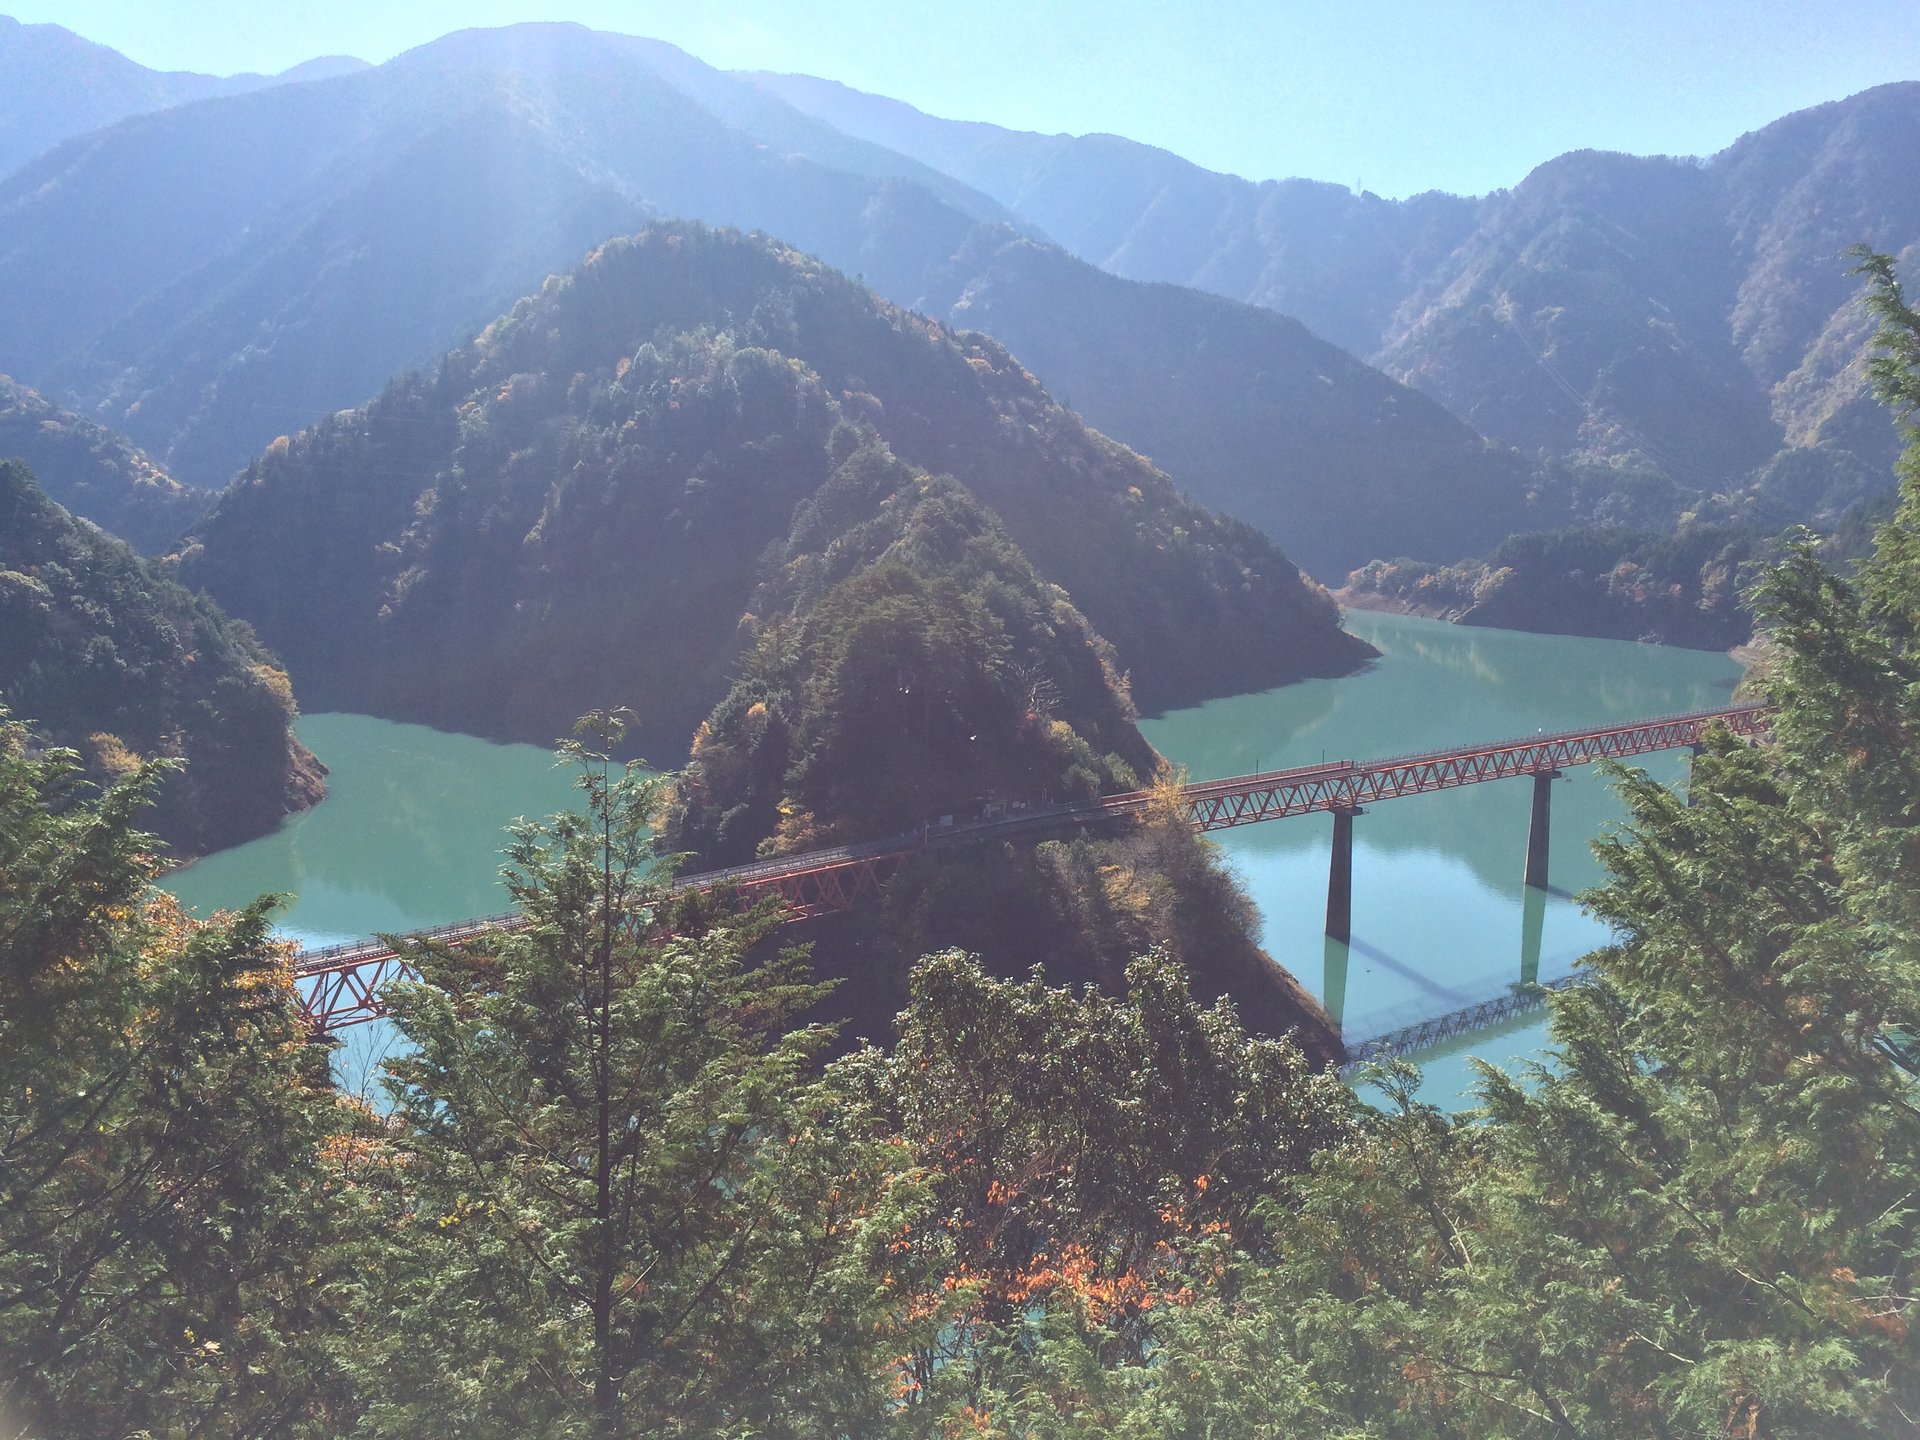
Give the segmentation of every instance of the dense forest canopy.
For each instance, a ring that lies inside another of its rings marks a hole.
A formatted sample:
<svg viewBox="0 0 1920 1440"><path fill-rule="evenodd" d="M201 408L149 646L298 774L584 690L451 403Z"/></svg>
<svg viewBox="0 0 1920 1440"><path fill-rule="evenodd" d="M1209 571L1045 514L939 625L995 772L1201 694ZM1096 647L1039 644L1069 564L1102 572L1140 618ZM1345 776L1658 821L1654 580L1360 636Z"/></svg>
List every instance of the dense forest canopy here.
<svg viewBox="0 0 1920 1440"><path fill-rule="evenodd" d="M649 750L676 755L720 696L755 623L823 605L849 559L892 543L886 525L862 527L911 472L950 477L1004 534L1004 560L1059 588L1106 640L1148 707L1350 669L1369 652L1338 629L1336 607L1257 532L1200 510L1143 460L1084 427L998 346L893 308L850 280L775 242L691 225L663 225L608 245L445 359L432 375L402 378L372 404L275 443L225 493L181 556L181 575L251 621L288 661L310 701L526 740L553 734L594 704L632 703ZM1135 763L1108 717L1082 733ZM1009 664L1048 669L1029 646Z"/></svg>
<svg viewBox="0 0 1920 1440"><path fill-rule="evenodd" d="M144 759L177 758L188 766L162 784L152 823L168 841L186 853L202 853L254 837L324 795L323 769L292 735L293 697L287 675L247 629L91 524L75 519L41 493L25 464L0 460L0 700L45 740L82 751L96 779L129 773Z"/></svg>
<svg viewBox="0 0 1920 1440"><path fill-rule="evenodd" d="M0 374L0 456L18 459L32 469L41 488L72 514L91 521L151 556L169 550L211 503L212 495L180 482L114 432L49 402L46 398Z"/></svg>

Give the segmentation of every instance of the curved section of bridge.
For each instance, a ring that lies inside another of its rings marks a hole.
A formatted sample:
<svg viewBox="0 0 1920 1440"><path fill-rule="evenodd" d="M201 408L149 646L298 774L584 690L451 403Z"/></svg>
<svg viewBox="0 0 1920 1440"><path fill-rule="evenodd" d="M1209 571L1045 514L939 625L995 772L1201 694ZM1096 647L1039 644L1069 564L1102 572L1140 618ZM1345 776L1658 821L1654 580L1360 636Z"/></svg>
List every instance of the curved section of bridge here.
<svg viewBox="0 0 1920 1440"><path fill-rule="evenodd" d="M1460 747L1369 761L1351 760L1188 784L1181 798L1189 822L1200 832L1315 813L1349 817L1366 805L1394 798L1527 775L1544 781L1569 767L1699 745L1707 730L1720 725L1743 737L1756 738L1767 728L1766 706L1746 705L1656 718L1627 724ZM1033 810L955 826L926 829L867 844L834 848L681 877L672 887L676 894L732 886L746 904L777 894L793 921L849 910L873 893L910 855L951 846L1140 819L1157 801L1155 792L1142 789L1082 805ZM298 953L294 963L305 1016L324 1033L382 1015L381 987L406 973L404 961L387 940L373 939ZM525 922L516 914L504 914L438 927L402 938L459 943L487 933L518 928Z"/></svg>

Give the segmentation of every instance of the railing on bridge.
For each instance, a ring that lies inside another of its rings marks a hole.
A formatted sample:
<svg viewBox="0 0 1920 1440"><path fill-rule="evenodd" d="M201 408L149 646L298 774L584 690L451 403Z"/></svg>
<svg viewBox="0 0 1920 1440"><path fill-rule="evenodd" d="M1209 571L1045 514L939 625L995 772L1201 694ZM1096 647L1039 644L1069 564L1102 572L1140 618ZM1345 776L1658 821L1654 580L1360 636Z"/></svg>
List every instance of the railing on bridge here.
<svg viewBox="0 0 1920 1440"><path fill-rule="evenodd" d="M1710 726L1722 724L1738 735L1752 737L1765 730L1767 707L1751 705L1668 716L1616 726L1424 752L1369 761L1348 760L1188 785L1186 792L1189 816L1197 830L1208 831L1310 813L1334 813L1393 798L1697 745ZM1109 808L1146 809L1149 791L1111 797Z"/></svg>
<svg viewBox="0 0 1920 1440"><path fill-rule="evenodd" d="M1196 830L1206 831L1318 812L1336 815L1336 841L1327 933L1346 939L1346 910L1336 915L1335 892L1347 899L1339 878L1351 870L1351 818L1369 802L1524 775L1536 776L1535 835L1529 846L1544 855L1544 783L1566 767L1698 745L1709 727L1722 724L1739 736L1758 736L1766 727L1766 707L1746 705L1599 728L1366 761L1344 761L1191 784L1184 789L1188 817ZM672 886L676 894L732 885L747 903L778 894L793 921L848 911L873 892L911 855L924 849L1137 818L1154 803L1153 791L1135 791L1076 806L1056 807L685 876ZM379 992L386 983L406 973L405 963L386 941L371 939L299 953L294 960L305 1017L322 1033L383 1015ZM516 913L443 925L408 938L457 944L485 933L518 928L526 922ZM1545 873L1529 862L1527 883L1545 886Z"/></svg>
<svg viewBox="0 0 1920 1440"><path fill-rule="evenodd" d="M849 910L873 892L912 851L893 842L816 852L784 861L764 862L683 877L669 887L672 894L703 892L731 885L747 905L772 894L780 896L789 920L796 921ZM408 968L393 946L378 937L299 953L294 963L304 1017L322 1033L385 1015L379 991L390 981L407 976ZM518 911L416 931L400 939L459 944L486 934L515 931L529 923Z"/></svg>

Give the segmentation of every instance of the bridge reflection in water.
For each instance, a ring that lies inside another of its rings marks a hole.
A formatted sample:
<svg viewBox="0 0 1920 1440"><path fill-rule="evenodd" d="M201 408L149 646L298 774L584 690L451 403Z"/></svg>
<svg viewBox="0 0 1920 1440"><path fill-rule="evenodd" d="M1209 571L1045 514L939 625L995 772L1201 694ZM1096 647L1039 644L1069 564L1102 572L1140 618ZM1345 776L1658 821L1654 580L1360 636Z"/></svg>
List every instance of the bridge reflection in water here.
<svg viewBox="0 0 1920 1440"><path fill-rule="evenodd" d="M1463 1018L1488 1005L1534 1004L1547 885L1546 844L1550 815L1550 785L1566 768L1680 748L1698 749L1707 730L1718 725L1749 739L1763 734L1768 720L1765 706L1745 705L1370 761L1348 760L1189 784L1181 797L1188 822L1200 833L1314 813L1333 815L1335 839L1328 884L1325 1004L1338 1025L1351 943L1352 838L1354 821L1369 803L1503 779L1531 777L1535 789L1524 863L1528 902L1523 919L1521 986L1513 995L1458 1008ZM1076 806L1050 808L686 876L674 882L676 893L730 887L747 905L775 895L795 921L851 909L879 888L909 856L957 845L1138 821L1157 802L1153 791L1135 791ZM299 952L294 962L304 1016L321 1034L382 1016L381 987L406 973L404 959L383 939ZM525 924L516 914L465 921L401 938L454 943ZM1350 1042L1356 1050L1418 1048L1390 1037L1372 1036ZM1457 1022L1444 1016L1408 1028Z"/></svg>

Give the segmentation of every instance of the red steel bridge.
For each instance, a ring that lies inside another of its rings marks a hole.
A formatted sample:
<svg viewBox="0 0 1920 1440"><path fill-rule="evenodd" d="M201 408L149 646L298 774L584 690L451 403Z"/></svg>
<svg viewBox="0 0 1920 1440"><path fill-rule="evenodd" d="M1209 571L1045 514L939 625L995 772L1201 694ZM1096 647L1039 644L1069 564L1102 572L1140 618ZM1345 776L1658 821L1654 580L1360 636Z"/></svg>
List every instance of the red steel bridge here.
<svg viewBox="0 0 1920 1440"><path fill-rule="evenodd" d="M1353 819L1368 803L1525 775L1535 778L1535 793L1526 869L1527 884L1545 889L1549 782L1569 767L1681 748L1698 748L1707 729L1717 725L1752 739L1767 729L1767 707L1744 705L1595 728L1367 761L1348 760L1188 784L1180 800L1188 822L1201 832L1313 813L1329 813L1335 820L1335 844L1330 875L1327 934L1342 941L1349 935ZM880 887L908 857L929 849L1138 819L1161 801L1151 790L1113 795L1088 804L1042 809L682 877L673 886L676 893L732 886L745 904L778 895L792 921L850 910ZM378 938L298 953L294 966L304 1015L322 1033L381 1016L380 988L407 971L393 944ZM459 943L482 934L517 928L525 922L515 913L450 924L403 938Z"/></svg>

